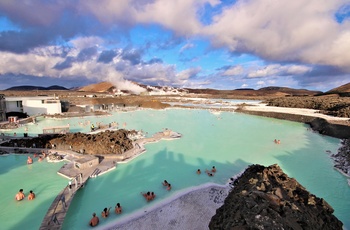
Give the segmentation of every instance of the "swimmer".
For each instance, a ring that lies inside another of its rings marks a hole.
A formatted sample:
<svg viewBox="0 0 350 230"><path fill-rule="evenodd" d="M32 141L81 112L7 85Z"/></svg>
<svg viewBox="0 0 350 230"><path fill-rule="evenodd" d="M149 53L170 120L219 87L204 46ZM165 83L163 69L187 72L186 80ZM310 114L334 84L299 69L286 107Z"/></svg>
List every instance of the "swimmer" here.
<svg viewBox="0 0 350 230"><path fill-rule="evenodd" d="M156 196L154 192L151 192L151 200L153 200Z"/></svg>
<svg viewBox="0 0 350 230"><path fill-rule="evenodd" d="M30 194L28 196L28 200L33 200L35 197L35 192L34 194L32 190L30 190Z"/></svg>
<svg viewBox="0 0 350 230"><path fill-rule="evenodd" d="M104 208L105 209L101 212L101 216L104 218L107 218L109 216L109 212L111 208L111 206L108 210L107 208L108 207Z"/></svg>
<svg viewBox="0 0 350 230"><path fill-rule="evenodd" d="M93 215L93 216L89 223L90 226L93 227L97 225L98 225L99 221L99 219L96 215L96 213L91 214Z"/></svg>
<svg viewBox="0 0 350 230"><path fill-rule="evenodd" d="M211 170L214 174L216 171L216 169L214 165Z"/></svg>
<svg viewBox="0 0 350 230"><path fill-rule="evenodd" d="M141 193L146 199L148 201L152 200L152 197L150 192L149 191L146 193L142 193L141 191Z"/></svg>
<svg viewBox="0 0 350 230"><path fill-rule="evenodd" d="M280 144L280 140L277 140L277 144Z"/></svg>
<svg viewBox="0 0 350 230"><path fill-rule="evenodd" d="M201 170L199 168L196 172L198 175L201 174Z"/></svg>
<svg viewBox="0 0 350 230"><path fill-rule="evenodd" d="M22 200L22 198L23 200L25 196L23 192L23 189L20 189L18 193L16 194L15 199L18 201Z"/></svg>
<svg viewBox="0 0 350 230"><path fill-rule="evenodd" d="M170 182L167 187L167 190L170 191L171 189L172 188Z"/></svg>
<svg viewBox="0 0 350 230"><path fill-rule="evenodd" d="M207 175L211 177L215 175L211 172L212 171L207 170L206 171Z"/></svg>
<svg viewBox="0 0 350 230"><path fill-rule="evenodd" d="M29 156L28 155L27 164L32 164L33 163L33 159Z"/></svg>
<svg viewBox="0 0 350 230"><path fill-rule="evenodd" d="M39 163L40 162L42 161L42 157L40 156L38 159Z"/></svg>
<svg viewBox="0 0 350 230"><path fill-rule="evenodd" d="M168 184L167 180L164 180L164 182L162 182L163 186L168 186L169 182Z"/></svg>
<svg viewBox="0 0 350 230"><path fill-rule="evenodd" d="M122 212L122 208L120 204L121 203L117 203L115 207L115 213L117 214L121 214Z"/></svg>

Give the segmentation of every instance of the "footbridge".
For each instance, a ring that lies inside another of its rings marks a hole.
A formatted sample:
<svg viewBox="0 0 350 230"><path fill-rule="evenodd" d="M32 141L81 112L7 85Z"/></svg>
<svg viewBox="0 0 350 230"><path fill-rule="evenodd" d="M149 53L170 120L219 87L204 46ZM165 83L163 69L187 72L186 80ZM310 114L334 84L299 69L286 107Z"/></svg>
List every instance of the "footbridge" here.
<svg viewBox="0 0 350 230"><path fill-rule="evenodd" d="M84 177L82 173L81 173L72 178L71 183L64 188L57 196L49 208L45 216L39 229L42 230L58 230L62 228L63 222L70 205L78 189L82 188L90 176Z"/></svg>

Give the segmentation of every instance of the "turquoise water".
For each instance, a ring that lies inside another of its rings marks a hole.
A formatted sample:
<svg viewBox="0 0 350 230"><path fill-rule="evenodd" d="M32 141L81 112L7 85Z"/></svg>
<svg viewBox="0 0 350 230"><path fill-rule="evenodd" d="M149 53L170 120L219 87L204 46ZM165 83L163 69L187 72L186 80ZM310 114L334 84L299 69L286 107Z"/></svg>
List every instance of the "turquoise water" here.
<svg viewBox="0 0 350 230"><path fill-rule="evenodd" d="M39 229L41 222L53 200L64 187L67 183L67 179L63 178L56 173L64 163L49 163L45 161L39 162L35 159L33 164L29 165L26 164L27 158L28 155L18 155L13 154L0 157L0 192L1 190L0 202L2 209L0 213L0 217L1 229ZM20 201L15 201L15 196L19 189L23 189L26 196L24 200ZM27 198L30 190L33 190L37 197L33 200L28 200Z"/></svg>
<svg viewBox="0 0 350 230"><path fill-rule="evenodd" d="M147 152L126 164L118 164L117 169L96 178L90 179L85 187L78 191L70 208L62 229L86 229L92 213L100 214L104 207L114 207L116 203L120 202L123 208L123 214L118 216L113 213L106 219L101 218L100 227L106 227L140 212L144 212L166 199L170 199L189 189L210 182L225 184L230 177L241 172L250 164L262 164L266 166L277 163L290 177L294 177L307 189L312 193L327 200L335 210L335 215L343 222L345 227L350 229L349 215L350 211L350 188L345 177L333 169L332 161L326 151L336 152L340 142L338 139L328 137L317 134L308 130L306 125L299 123L234 113L224 112L219 115L215 115L206 110L190 110L170 109L166 110L143 110L125 113L116 113L112 116L104 117L75 118L67 120L57 120L49 119L41 120L35 125L28 126L29 135L40 134L43 127L70 124L71 129L75 132L89 132L88 122L102 122L106 124L115 121L119 123L119 127L130 129L141 129L151 135L167 127L184 135L181 139L169 141L162 141L146 145ZM6 229L28 228L27 222L30 215L35 226L39 226L51 200L67 184L68 180L55 175L60 165L56 164L51 168L46 170L47 174L52 175L51 184L58 187L43 189L52 192L52 197L46 197L43 202L40 194L33 202L25 201L16 203L13 198L18 189L19 183L12 179L20 176L30 169L24 164L26 157L12 155L1 159L1 169L6 164L5 170L0 174L1 190L10 200L8 209L12 211L20 203L22 211L14 215L20 217L13 221L6 220ZM209 177L204 174L198 175L194 172L199 168L203 171L212 167L214 164L218 171L214 177ZM147 203L139 193L153 190L157 196L154 201ZM45 176L33 176L35 182L41 185L48 183ZM166 178L172 185L172 191L166 191L161 183ZM31 170L50 164L46 162L39 163L35 161ZM281 145L274 144L273 139L281 139ZM22 186L27 192L31 189L29 185ZM2 213L0 217L1 223L7 216ZM24 131L23 127L17 130L19 134ZM42 202L48 203L47 207L42 207ZM7 180L12 180L9 186L1 186L8 184ZM11 170L6 170L7 165L11 165ZM36 211L40 208L45 211Z"/></svg>

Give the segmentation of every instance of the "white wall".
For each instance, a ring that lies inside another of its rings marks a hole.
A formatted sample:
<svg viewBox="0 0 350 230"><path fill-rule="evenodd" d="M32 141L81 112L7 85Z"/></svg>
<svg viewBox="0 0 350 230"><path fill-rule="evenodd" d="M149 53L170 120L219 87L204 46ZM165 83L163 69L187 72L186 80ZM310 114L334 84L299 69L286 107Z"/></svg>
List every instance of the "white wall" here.
<svg viewBox="0 0 350 230"><path fill-rule="evenodd" d="M52 97L42 97L38 96L40 97L13 97L5 98L6 104L6 112L11 112L13 111L18 112L22 112L26 113L30 116L40 114L53 114L60 113L62 112L61 108L61 104L59 100L56 100ZM21 111L21 107L17 107L17 102L21 101L23 106L23 111Z"/></svg>
<svg viewBox="0 0 350 230"><path fill-rule="evenodd" d="M58 100L57 102L59 103L45 103L45 100L29 99L24 101L23 102L23 112L24 112L31 116L31 115L44 114L50 114L61 113L61 104ZM44 104L43 102L44 100Z"/></svg>
<svg viewBox="0 0 350 230"><path fill-rule="evenodd" d="M22 112L22 108L21 107L17 107L17 101L8 101L4 102L6 103L6 112Z"/></svg>

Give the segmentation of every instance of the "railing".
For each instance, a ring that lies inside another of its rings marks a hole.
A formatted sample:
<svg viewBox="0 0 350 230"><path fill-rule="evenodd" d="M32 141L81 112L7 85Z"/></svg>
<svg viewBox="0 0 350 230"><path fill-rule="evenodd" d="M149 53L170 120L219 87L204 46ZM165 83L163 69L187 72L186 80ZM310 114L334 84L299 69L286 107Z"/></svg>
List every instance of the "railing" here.
<svg viewBox="0 0 350 230"><path fill-rule="evenodd" d="M59 225L62 224L58 221L57 216L57 208L60 203L61 203L64 210L66 211L67 206L66 204L66 200L65 191L68 189L72 189L71 184L70 182L69 185L65 187L62 191L59 196L59 199L56 204L53 210L53 212L49 221L48 224L49 225L50 225L52 221L55 224ZM70 198L71 200L74 195L74 194L80 187L78 187L78 184L81 186L83 184L83 180L82 173L81 173L77 175L70 181L74 181L75 188L73 194ZM79 178L80 183L78 183L78 180Z"/></svg>
<svg viewBox="0 0 350 230"><path fill-rule="evenodd" d="M48 223L49 226L51 223L51 221L55 224L61 225L60 224L57 218L56 213L57 208L60 202L62 203L62 206L65 210L66 206L65 200L65 196L64 194L66 190L69 187L67 186L66 186L61 193L59 201L57 202L55 207L53 211L53 213Z"/></svg>

